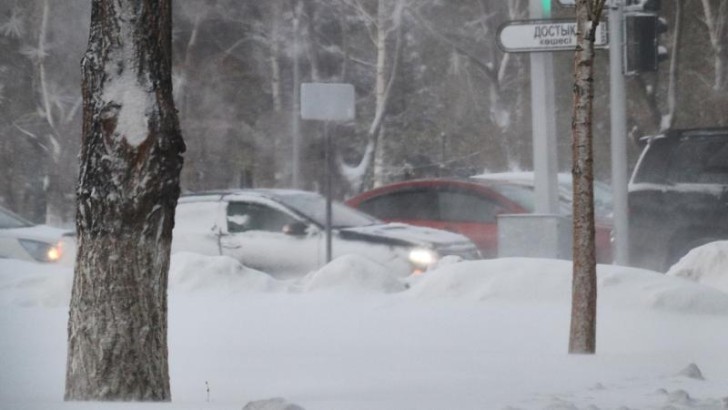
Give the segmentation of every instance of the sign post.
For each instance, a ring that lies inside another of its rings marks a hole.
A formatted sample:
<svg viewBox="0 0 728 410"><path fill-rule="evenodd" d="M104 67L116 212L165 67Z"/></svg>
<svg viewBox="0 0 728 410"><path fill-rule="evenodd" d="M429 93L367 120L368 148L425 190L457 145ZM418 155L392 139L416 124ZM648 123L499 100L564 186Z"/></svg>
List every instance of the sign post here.
<svg viewBox="0 0 728 410"><path fill-rule="evenodd" d="M575 51L576 45L576 22L572 20L524 20L520 21L510 21L500 26L497 35L497 44L504 52L537 52L560 51ZM595 36L595 48L609 48L609 36L607 24L598 24Z"/></svg>
<svg viewBox="0 0 728 410"><path fill-rule="evenodd" d="M332 238L331 234L332 224L332 180L331 175L333 167L333 156L331 152L331 138L328 125L330 121L349 121L355 119L355 91L352 84L330 83L302 83L301 88L301 118L305 120L317 120L324 121L324 127L326 174L326 222L325 226L326 236L326 263L330 262L332 258Z"/></svg>
<svg viewBox="0 0 728 410"><path fill-rule="evenodd" d="M535 212L540 218L531 218L526 222L531 225L537 224L540 231L553 243L564 244L564 215L559 215L557 180L557 149L556 128L553 108L555 104L552 57L550 52L563 51L575 52L577 43L577 24L575 20L569 19L562 20L550 19L552 0L529 0L531 20L511 21L500 26L497 33L497 44L502 51L512 53L530 53L531 67L531 103L534 155L534 178ZM595 48L609 48L609 34L606 24L598 24L595 34ZM509 236L509 230L521 223L519 216L515 215L509 218L499 218L499 235ZM506 255L511 251L522 254L534 251L524 249L519 245L514 245L514 249L508 250L505 241L502 251L499 246L499 255ZM539 249L553 257L566 254L563 250L554 254L554 249ZM575 6L575 0L558 0L562 6Z"/></svg>
<svg viewBox="0 0 728 410"><path fill-rule="evenodd" d="M534 212L538 214L559 218L559 206L557 178L558 164L558 156L556 132L553 58L550 53L530 53L532 136L533 144L534 193L535 197ZM529 8L530 16L535 19L550 18L550 1L540 0L530 0ZM554 243L558 243L558 232L544 233L549 236ZM515 40L512 35L504 35L503 40ZM547 23L552 20L532 20Z"/></svg>
<svg viewBox="0 0 728 410"><path fill-rule="evenodd" d="M614 236L613 252L615 264L626 266L629 261L629 253L628 190L626 119L626 90L623 72L623 56L622 49L624 42L624 33L622 29L623 13L621 0L612 0L609 10L609 25L613 34L614 46L609 49L610 61L610 113L611 145L611 167L613 198L613 226Z"/></svg>
<svg viewBox="0 0 728 410"><path fill-rule="evenodd" d="M609 13L608 22L600 23L597 27L595 42L595 48L609 49L610 59L610 108L611 154L614 220L614 263L622 265L627 265L629 258L628 232L629 228L628 217L626 145L626 102L623 66L624 31L622 27L624 16L624 0L610 0L608 5ZM530 53L564 51L574 51L576 43L576 23L571 20L557 20L544 19L536 20L510 21L500 26L497 35L497 44L504 52L521 53ZM574 7L577 0L557 0L562 7ZM532 88L540 83L532 71ZM539 170L535 169L537 190ZM539 143L534 134L534 148ZM536 0L531 0L532 11ZM534 165L538 158L534 157ZM534 65L532 53L532 66Z"/></svg>

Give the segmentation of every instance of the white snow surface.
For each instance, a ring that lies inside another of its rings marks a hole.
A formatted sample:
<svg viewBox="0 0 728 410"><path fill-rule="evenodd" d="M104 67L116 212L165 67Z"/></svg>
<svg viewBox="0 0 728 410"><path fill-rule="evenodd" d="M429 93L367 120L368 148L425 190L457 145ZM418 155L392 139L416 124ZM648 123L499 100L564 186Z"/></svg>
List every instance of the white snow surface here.
<svg viewBox="0 0 728 410"><path fill-rule="evenodd" d="M680 277L695 281L721 290L728 293L728 241L716 241L696 248L692 250L668 270L667 275Z"/></svg>
<svg viewBox="0 0 728 410"><path fill-rule="evenodd" d="M340 257L318 271L297 280L280 281L243 266L231 258L184 253L173 254L169 286L169 355L173 401L169 403L63 403L66 350L66 331L72 272L70 268L0 259L0 409L240 409L252 402L248 409L379 409L728 409L728 295L723 287L708 287L728 272L725 242L703 246L710 258L687 255L678 265L700 275L664 275L650 271L603 265L598 266L599 286L597 352L594 356L567 354L571 287L571 262L556 260L516 258L441 263L437 269L407 279L393 279L381 265L353 256Z"/></svg>

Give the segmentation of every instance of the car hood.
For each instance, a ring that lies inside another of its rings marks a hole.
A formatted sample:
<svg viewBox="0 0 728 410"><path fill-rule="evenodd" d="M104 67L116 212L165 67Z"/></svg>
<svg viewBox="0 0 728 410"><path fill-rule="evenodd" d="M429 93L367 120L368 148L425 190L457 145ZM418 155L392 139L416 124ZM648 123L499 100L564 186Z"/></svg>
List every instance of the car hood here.
<svg viewBox="0 0 728 410"><path fill-rule="evenodd" d="M339 229L340 236L345 239L359 239L395 245L424 246L437 249L456 247L471 247L475 248L475 245L467 238L459 234L447 231L398 223L389 223Z"/></svg>
<svg viewBox="0 0 728 410"><path fill-rule="evenodd" d="M0 229L0 236L26 239L46 242L49 243L60 241L63 235L69 232L69 231L45 225L36 225L29 227Z"/></svg>

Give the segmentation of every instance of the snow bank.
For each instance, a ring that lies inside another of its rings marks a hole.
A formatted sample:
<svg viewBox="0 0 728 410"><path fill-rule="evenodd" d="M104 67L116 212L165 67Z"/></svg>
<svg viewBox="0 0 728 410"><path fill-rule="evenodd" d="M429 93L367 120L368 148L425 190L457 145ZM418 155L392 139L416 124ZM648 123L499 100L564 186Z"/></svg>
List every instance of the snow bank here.
<svg viewBox="0 0 728 410"><path fill-rule="evenodd" d="M547 259L513 258L445 263L423 275L400 280L383 266L362 256L348 255L337 258L322 268L300 279L280 281L265 273L246 267L233 258L181 252L172 255L169 279L169 294L196 293L227 295L243 293L312 293L322 291L343 293L382 294L401 293L405 298L432 299L447 298L475 302L508 301L512 303L543 303L567 305L571 302L571 262ZM646 270L606 265L598 265L598 302L600 308L636 310L656 310L695 314L728 315L728 284L725 277L728 249L728 241L711 244L694 250L666 275ZM68 267L0 259L0 305L66 307L70 299L73 271ZM721 291L705 285L717 286Z"/></svg>
<svg viewBox="0 0 728 410"><path fill-rule="evenodd" d="M285 291L289 288L286 283L277 280L265 273L246 267L236 260L226 256L208 256L187 252L180 252L172 255L169 276L169 291L174 292L186 292L218 290L228 294L246 292L278 292Z"/></svg>
<svg viewBox="0 0 728 410"><path fill-rule="evenodd" d="M446 264L413 279L411 283L412 288L408 293L412 296L423 298L438 298L442 297L482 301L492 299L510 299L540 301L551 301L564 300L570 296L570 277L564 261L521 258L502 258L497 259Z"/></svg>
<svg viewBox="0 0 728 410"><path fill-rule="evenodd" d="M220 256L209 256L183 252L172 255L169 276L169 292L187 292L216 291L227 294L246 292L258 292L263 293L287 291L290 285L276 280L267 274L248 268L231 258ZM42 264L10 259L0 259L0 306L43 307L56 307L69 306L73 280L73 268L59 265Z"/></svg>
<svg viewBox="0 0 728 410"><path fill-rule="evenodd" d="M303 291L308 292L322 290L331 290L335 289L350 292L362 292L391 293L404 291L406 287L405 283L400 281L384 266L364 257L350 254L336 258L319 270L311 273L303 278Z"/></svg>
<svg viewBox="0 0 728 410"><path fill-rule="evenodd" d="M716 241L696 248L692 250L679 261L669 269L666 275L679 277L687 279L709 286L713 287L724 292L728 293L728 241Z"/></svg>
<svg viewBox="0 0 728 410"><path fill-rule="evenodd" d="M0 409L67 410L146 408L157 410L280 408L295 403L304 408L321 410L404 409L659 409L724 409L728 376L726 293L685 279L643 270L599 265L599 309L597 355L567 355L572 264L566 261L518 258L468 262L445 261L438 269L406 281L412 287L399 293L384 294L406 288L400 282L392 282L378 264L358 257L343 257L303 279L280 282L228 258L181 253L173 256L170 280L169 329L170 375L174 401L160 404L63 403L68 308L56 298L69 295L71 271L62 267L0 259L0 304L14 304L0 308L0 364ZM23 308L45 304L56 308ZM703 311L714 315L683 314Z"/></svg>
<svg viewBox="0 0 728 410"><path fill-rule="evenodd" d="M0 259L0 306L7 306L12 305L26 307L54 307L67 306L70 300L73 275L73 268L56 265L45 264L9 259Z"/></svg>
<svg viewBox="0 0 728 410"><path fill-rule="evenodd" d="M525 301L537 303L571 303L571 262L550 259L502 258L489 260L466 262L444 266L413 280L409 295L418 298L454 298L475 301L498 300ZM677 312L728 315L728 295L710 288L650 271L609 265L598 265L598 302L601 307L624 309L628 308L665 310Z"/></svg>

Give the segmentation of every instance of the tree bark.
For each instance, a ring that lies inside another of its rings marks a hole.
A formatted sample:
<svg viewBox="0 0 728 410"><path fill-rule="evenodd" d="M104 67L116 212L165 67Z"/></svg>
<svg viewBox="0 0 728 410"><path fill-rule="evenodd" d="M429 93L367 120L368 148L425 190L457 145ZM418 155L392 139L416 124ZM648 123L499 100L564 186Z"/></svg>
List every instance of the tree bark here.
<svg viewBox="0 0 728 410"><path fill-rule="evenodd" d="M384 112L387 95L387 75L386 71L387 59L387 39L389 35L389 30L387 26L387 22L389 18L389 9L387 6L387 0L378 0L377 15L377 36L376 47L377 51L376 78L375 90L376 102L375 112L377 116ZM384 162L385 149L384 138L385 134L383 125L380 125L376 131L377 135L372 136L375 142L372 176L372 187L376 188L384 184L384 180L385 166Z"/></svg>
<svg viewBox="0 0 728 410"><path fill-rule="evenodd" d="M337 166L353 192L360 192L366 189L381 185L384 180L385 155L383 142L384 134L382 129L386 118L393 85L397 77L403 44L402 14L405 0L377 0L377 17L370 15L362 8L358 8L359 12L366 14L368 20L378 22L372 25L377 29L376 33L371 33L377 54L377 60L375 68L375 107L374 114L367 133L367 144L358 165L353 167L346 164L340 157ZM391 32L395 33L395 47L388 56L387 41Z"/></svg>
<svg viewBox="0 0 728 410"><path fill-rule="evenodd" d="M132 400L167 401L171 399L167 353L167 284L171 238L175 209L179 193L179 178L185 146L182 139L172 95L171 70L171 0L93 0L88 49L82 61L83 125L80 172L77 190L77 210L76 223L78 248L68 329L68 351L65 400Z"/></svg>
<svg viewBox="0 0 728 410"><path fill-rule="evenodd" d="M281 82L281 70L279 62L280 50L280 23L282 11L280 1L278 0L273 0L270 2L271 10L270 43L270 54L269 59L271 71L271 92L273 103L274 112L281 112L283 107L282 103Z"/></svg>
<svg viewBox="0 0 728 410"><path fill-rule="evenodd" d="M569 353L594 353L596 346L596 303L597 295L593 185L592 110L593 101L594 45L595 32L604 2L597 0L576 0L577 28L577 45L574 62L573 114L572 119L573 233L573 271L572 308L569 347Z"/></svg>
<svg viewBox="0 0 728 410"><path fill-rule="evenodd" d="M724 1L720 1L718 6L714 11L710 0L702 0L704 16L704 20L707 27L709 37L714 56L714 90L719 91L728 86L728 48L725 43L728 38L728 2Z"/></svg>

